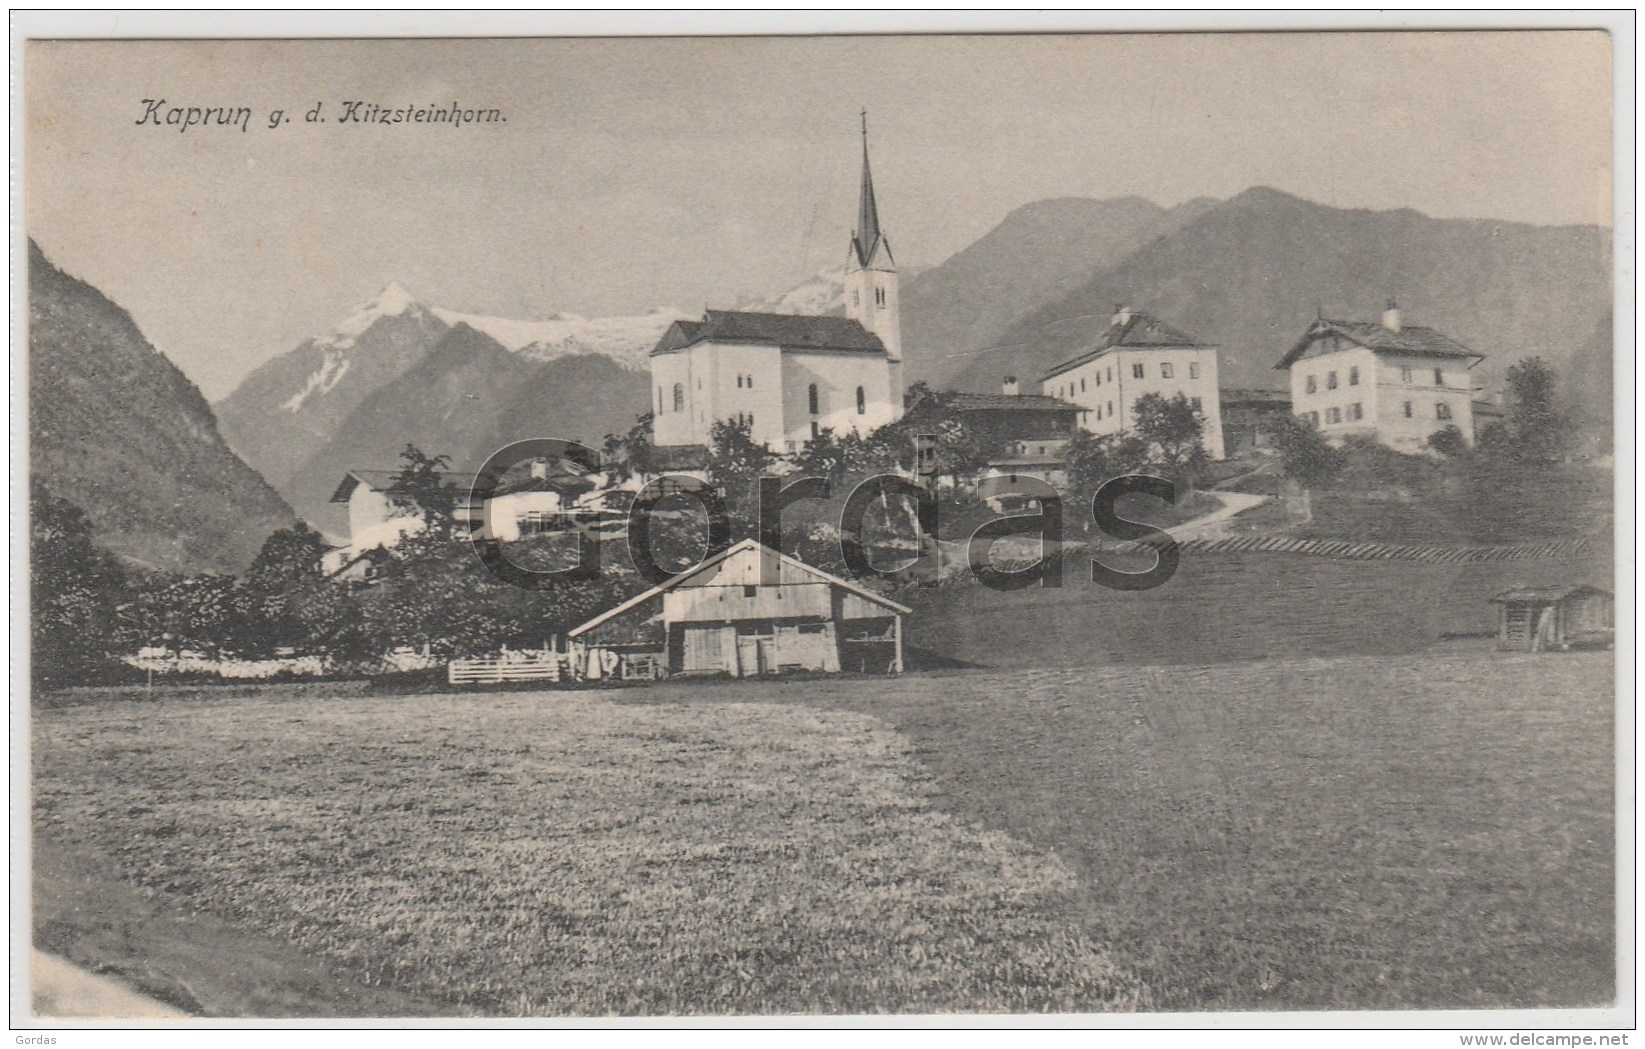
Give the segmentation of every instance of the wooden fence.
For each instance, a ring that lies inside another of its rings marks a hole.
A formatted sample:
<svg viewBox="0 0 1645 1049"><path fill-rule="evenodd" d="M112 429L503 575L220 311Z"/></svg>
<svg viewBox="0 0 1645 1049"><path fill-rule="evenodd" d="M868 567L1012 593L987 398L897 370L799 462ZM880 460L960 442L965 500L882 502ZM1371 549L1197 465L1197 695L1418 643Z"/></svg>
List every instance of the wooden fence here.
<svg viewBox="0 0 1645 1049"><path fill-rule="evenodd" d="M555 653L539 654L514 653L505 658L453 659L448 665L448 683L453 684L494 684L507 682L540 681L556 683L571 676L569 657Z"/></svg>

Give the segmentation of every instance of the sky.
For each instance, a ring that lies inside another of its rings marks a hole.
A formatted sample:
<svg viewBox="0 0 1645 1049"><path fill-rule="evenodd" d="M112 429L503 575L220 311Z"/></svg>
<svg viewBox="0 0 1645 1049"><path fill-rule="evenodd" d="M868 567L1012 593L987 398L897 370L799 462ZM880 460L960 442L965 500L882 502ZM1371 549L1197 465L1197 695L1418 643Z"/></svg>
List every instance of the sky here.
<svg viewBox="0 0 1645 1049"><path fill-rule="evenodd" d="M212 400L224 395L257 365L337 323L393 280L432 306L518 318L723 307L781 291L843 260L855 210L865 107L882 221L901 264L934 265L970 244L1018 207L1044 198L1143 196L1165 206L1265 184L1326 205L1553 224L1610 223L1611 81L1609 41L1603 33L1383 33L510 40L198 41L30 41L24 57L26 230L58 266L109 294ZM503 121L466 126L338 124L344 101L498 109ZM250 125L188 128L143 123L146 98L174 107L250 107ZM325 123L304 120L317 101ZM270 130L272 110L289 120Z"/></svg>

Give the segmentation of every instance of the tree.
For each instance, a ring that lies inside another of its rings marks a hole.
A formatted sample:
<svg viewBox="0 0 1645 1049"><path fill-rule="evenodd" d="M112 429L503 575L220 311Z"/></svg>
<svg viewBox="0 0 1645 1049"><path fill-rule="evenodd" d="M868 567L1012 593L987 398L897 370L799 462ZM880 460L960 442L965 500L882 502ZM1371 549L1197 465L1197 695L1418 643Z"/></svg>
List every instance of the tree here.
<svg viewBox="0 0 1645 1049"><path fill-rule="evenodd" d="M1202 442L1203 422L1184 393L1168 399L1155 392L1139 397L1134 406L1134 427L1136 435L1147 444L1156 462L1168 472L1184 479L1203 470L1209 461Z"/></svg>
<svg viewBox="0 0 1645 1049"><path fill-rule="evenodd" d="M1469 451L1468 442L1458 426L1451 424L1437 431L1428 438L1427 445L1433 451L1449 459L1454 459L1464 455Z"/></svg>
<svg viewBox="0 0 1645 1049"><path fill-rule="evenodd" d="M243 577L242 582L253 593L264 596L276 596L286 594L307 586L323 577L322 561L329 548L323 536L304 522L298 522L293 526L277 530L269 536Z"/></svg>
<svg viewBox="0 0 1645 1049"><path fill-rule="evenodd" d="M1491 445L1518 461L1529 465L1553 463L1561 460L1570 446L1573 436L1573 422L1560 405L1556 395L1556 377L1548 364L1540 356L1520 360L1506 374L1509 404L1504 424L1506 441L1492 440Z"/></svg>
<svg viewBox="0 0 1645 1049"><path fill-rule="evenodd" d="M732 421L716 421L711 428L711 458L708 467L710 478L724 493L727 511L732 523L733 539L754 534L757 529L758 509L758 481L765 473L773 457L764 444L753 441L749 424Z"/></svg>
<svg viewBox="0 0 1645 1049"><path fill-rule="evenodd" d="M626 480L639 475L648 475L657 472L657 459L653 438L654 413L648 412L637 417L634 425L624 434L607 434L602 447L605 464L619 480Z"/></svg>
<svg viewBox="0 0 1645 1049"><path fill-rule="evenodd" d="M430 456L408 443L401 454L401 464L388 489L389 496L410 512L419 514L430 532L449 536L453 528L457 493L450 485L446 476L450 458L445 455Z"/></svg>
<svg viewBox="0 0 1645 1049"><path fill-rule="evenodd" d="M1330 486L1343 469L1343 457L1339 450L1332 447L1314 426L1295 416L1284 416L1273 424L1273 440L1281 455L1281 465L1285 476L1310 489Z"/></svg>
<svg viewBox="0 0 1645 1049"><path fill-rule="evenodd" d="M119 637L119 607L128 600L128 575L115 556L94 542L91 520L78 505L53 495L42 481L33 477L30 486L30 579L31 675L37 685L47 687L89 681L112 665L109 646Z"/></svg>

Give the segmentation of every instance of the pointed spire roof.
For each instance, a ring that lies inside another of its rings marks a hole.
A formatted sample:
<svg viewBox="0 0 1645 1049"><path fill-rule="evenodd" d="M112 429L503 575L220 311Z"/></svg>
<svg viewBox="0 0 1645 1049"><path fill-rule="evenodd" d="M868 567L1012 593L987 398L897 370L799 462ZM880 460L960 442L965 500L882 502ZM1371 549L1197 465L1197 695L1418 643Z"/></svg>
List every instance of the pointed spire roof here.
<svg viewBox="0 0 1645 1049"><path fill-rule="evenodd" d="M858 220L852 241L852 248L859 266L868 267L882 246L890 260L889 244L881 230L872 180L867 138L866 109L862 114L863 158Z"/></svg>

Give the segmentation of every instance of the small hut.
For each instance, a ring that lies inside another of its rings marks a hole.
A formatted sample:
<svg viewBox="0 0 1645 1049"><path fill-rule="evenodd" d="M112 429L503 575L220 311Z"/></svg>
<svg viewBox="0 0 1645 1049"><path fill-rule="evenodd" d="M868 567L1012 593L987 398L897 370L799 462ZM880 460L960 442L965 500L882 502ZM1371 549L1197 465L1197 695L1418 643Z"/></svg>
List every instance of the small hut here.
<svg viewBox="0 0 1645 1049"><path fill-rule="evenodd" d="M1552 587L1524 587L1507 590L1490 599L1499 606L1498 649L1508 651L1538 651L1611 646L1614 642L1614 601L1611 593L1589 585L1569 585Z"/></svg>

